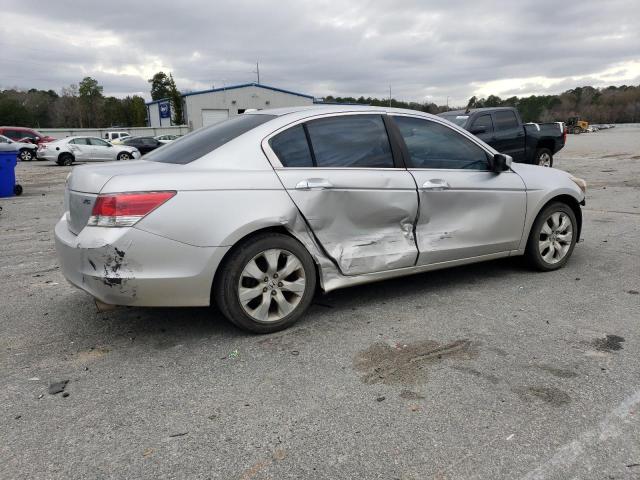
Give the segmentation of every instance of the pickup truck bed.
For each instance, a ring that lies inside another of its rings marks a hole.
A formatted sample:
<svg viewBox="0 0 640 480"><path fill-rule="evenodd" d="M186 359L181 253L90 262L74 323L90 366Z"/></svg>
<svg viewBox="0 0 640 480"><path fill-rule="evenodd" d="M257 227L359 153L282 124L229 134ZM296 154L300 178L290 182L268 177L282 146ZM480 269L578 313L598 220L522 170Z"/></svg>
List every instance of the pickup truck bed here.
<svg viewBox="0 0 640 480"><path fill-rule="evenodd" d="M451 111L439 115L444 118L469 131L500 152L512 156L513 161L551 167L553 163L553 155L565 146L566 139L566 132L563 122L543 123L529 123L523 124L517 109L510 107L498 107L496 108L485 108Z"/></svg>

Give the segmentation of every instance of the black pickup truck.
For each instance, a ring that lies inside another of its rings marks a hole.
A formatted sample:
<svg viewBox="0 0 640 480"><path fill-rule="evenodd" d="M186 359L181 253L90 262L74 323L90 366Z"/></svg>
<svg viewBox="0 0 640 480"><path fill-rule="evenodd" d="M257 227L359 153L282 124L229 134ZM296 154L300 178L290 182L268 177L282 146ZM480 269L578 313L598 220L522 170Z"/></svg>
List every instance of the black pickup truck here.
<svg viewBox="0 0 640 480"><path fill-rule="evenodd" d="M566 131L563 122L543 123L529 123L523 124L517 109L510 107L497 107L442 112L440 116L454 123L475 135L498 151L511 156L515 162L526 163L549 167L553 166L553 155L564 147L566 140Z"/></svg>

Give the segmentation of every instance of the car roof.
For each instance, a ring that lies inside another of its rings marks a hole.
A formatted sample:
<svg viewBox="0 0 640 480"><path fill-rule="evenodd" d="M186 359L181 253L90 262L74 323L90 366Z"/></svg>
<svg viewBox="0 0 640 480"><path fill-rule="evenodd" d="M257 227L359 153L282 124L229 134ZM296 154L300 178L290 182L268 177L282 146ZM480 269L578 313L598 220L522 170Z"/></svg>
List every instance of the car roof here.
<svg viewBox="0 0 640 480"><path fill-rule="evenodd" d="M278 117L282 117L287 116L294 120L311 116L336 113L363 112L395 114L408 114L420 116L427 118L438 118L433 115L421 111L380 106L354 105L317 104L312 105L267 109L244 113L243 115L272 115Z"/></svg>
<svg viewBox="0 0 640 480"><path fill-rule="evenodd" d="M485 107L481 108L477 108L454 110L443 112L439 115L447 116L448 115L470 115L476 113L506 110L513 111L514 107Z"/></svg>

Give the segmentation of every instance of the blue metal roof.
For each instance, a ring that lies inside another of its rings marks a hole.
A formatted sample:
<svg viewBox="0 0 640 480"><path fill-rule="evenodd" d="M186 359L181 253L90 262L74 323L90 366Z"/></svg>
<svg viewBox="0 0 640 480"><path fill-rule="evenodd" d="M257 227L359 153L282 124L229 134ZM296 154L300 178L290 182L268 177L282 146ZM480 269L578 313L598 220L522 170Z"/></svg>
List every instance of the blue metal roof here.
<svg viewBox="0 0 640 480"><path fill-rule="evenodd" d="M144 104L148 106L150 105L162 102L169 101L171 100L168 98L164 98L162 99L161 99L149 102L147 102Z"/></svg>
<svg viewBox="0 0 640 480"><path fill-rule="evenodd" d="M230 86L225 87L186 93L181 95L184 97L215 92L219 92L223 91L236 89L248 87L257 87L279 92L298 96L314 100L313 96L278 88L257 83L253 83L249 83Z"/></svg>

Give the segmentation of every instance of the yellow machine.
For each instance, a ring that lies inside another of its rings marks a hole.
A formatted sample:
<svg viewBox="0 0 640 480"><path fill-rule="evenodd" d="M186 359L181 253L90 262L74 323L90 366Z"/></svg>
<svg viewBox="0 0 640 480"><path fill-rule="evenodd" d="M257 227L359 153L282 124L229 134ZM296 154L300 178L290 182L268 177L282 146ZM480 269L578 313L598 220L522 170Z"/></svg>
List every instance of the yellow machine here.
<svg viewBox="0 0 640 480"><path fill-rule="evenodd" d="M569 133L578 134L586 132L589 126L588 122L580 119L580 117L576 116L574 117L570 117L566 123Z"/></svg>

